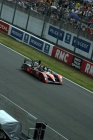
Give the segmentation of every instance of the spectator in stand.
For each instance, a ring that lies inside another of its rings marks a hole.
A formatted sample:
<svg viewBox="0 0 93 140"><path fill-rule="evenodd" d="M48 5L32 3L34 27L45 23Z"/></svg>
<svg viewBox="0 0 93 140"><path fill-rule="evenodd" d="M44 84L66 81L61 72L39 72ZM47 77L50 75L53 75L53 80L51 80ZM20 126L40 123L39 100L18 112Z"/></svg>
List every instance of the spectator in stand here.
<svg viewBox="0 0 93 140"><path fill-rule="evenodd" d="M75 9L79 9L77 8L80 7L80 2L78 0L75 5Z"/></svg>
<svg viewBox="0 0 93 140"><path fill-rule="evenodd" d="M93 23L93 15L91 19L89 22L89 23Z"/></svg>
<svg viewBox="0 0 93 140"><path fill-rule="evenodd" d="M75 25L74 28L77 28L79 24L79 22L75 18L70 16L71 12L76 14L79 20L80 19L82 18L82 22L83 21L88 23L93 17L93 9L90 2L85 2L85 0L13 0L11 1L16 1L19 5L25 8L25 6L27 10L31 7L31 9L36 11L44 15L47 13L47 16L49 16L54 19L59 20L61 20L63 18L64 23L68 24L69 23L71 22L73 26L74 25ZM52 6L56 7L53 9L50 7ZM30 6L32 5L32 7Z"/></svg>

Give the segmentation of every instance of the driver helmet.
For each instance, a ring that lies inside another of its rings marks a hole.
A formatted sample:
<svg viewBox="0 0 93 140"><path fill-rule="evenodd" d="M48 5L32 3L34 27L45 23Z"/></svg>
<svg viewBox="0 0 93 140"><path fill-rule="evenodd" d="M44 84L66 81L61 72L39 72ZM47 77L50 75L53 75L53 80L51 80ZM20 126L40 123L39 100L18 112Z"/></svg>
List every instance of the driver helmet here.
<svg viewBox="0 0 93 140"><path fill-rule="evenodd" d="M46 70L48 69L44 66L43 65L43 70L47 71Z"/></svg>
<svg viewBox="0 0 93 140"><path fill-rule="evenodd" d="M38 62L39 66L41 64L41 60L39 60Z"/></svg>

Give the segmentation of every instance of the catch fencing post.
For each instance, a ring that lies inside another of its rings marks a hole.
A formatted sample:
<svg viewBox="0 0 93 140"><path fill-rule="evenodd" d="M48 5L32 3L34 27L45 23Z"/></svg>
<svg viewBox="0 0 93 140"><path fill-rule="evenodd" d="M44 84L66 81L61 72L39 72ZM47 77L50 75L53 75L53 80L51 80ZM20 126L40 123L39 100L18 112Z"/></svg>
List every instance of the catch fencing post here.
<svg viewBox="0 0 93 140"><path fill-rule="evenodd" d="M2 8L3 8L4 0L2 0L1 8L0 13L0 17L1 19Z"/></svg>
<svg viewBox="0 0 93 140"><path fill-rule="evenodd" d="M12 26L14 21L16 11L17 5L17 1L16 1L14 9L14 12L12 22Z"/></svg>
<svg viewBox="0 0 93 140"><path fill-rule="evenodd" d="M28 16L26 24L26 30L27 30L29 19L31 11L31 3L30 5L30 9L29 7L28 11L29 9Z"/></svg>
<svg viewBox="0 0 93 140"><path fill-rule="evenodd" d="M64 13L63 6L61 10L62 10L61 13L62 11L62 15L59 27L57 38L56 43L56 45L58 45L58 41L60 34L62 25Z"/></svg>
<svg viewBox="0 0 93 140"><path fill-rule="evenodd" d="M43 25L41 35L41 39L43 37L43 33L44 29L47 16L50 9L50 6L49 8L48 6L47 11L45 15Z"/></svg>

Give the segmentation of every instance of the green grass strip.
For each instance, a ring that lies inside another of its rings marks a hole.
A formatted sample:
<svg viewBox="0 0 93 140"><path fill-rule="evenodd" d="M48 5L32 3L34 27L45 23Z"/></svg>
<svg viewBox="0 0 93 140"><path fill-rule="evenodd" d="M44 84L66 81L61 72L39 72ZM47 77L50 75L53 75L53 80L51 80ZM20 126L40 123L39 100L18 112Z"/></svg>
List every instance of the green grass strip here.
<svg viewBox="0 0 93 140"><path fill-rule="evenodd" d="M91 91L93 91L93 79L90 77L86 75L85 75L77 70L74 69L62 63L57 61L46 55L41 52L38 51L24 44L19 42L4 34L0 33L0 42L5 45L14 50L28 57L29 58L33 59L38 60L40 59L42 62L42 64L50 68L51 69L67 78L80 85Z"/></svg>

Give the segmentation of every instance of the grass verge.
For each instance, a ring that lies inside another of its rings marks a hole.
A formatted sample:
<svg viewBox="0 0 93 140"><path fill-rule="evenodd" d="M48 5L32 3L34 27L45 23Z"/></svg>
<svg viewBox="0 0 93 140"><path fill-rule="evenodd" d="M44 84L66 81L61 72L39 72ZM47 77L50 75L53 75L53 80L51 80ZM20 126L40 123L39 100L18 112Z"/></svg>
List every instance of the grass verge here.
<svg viewBox="0 0 93 140"><path fill-rule="evenodd" d="M62 63L57 61L46 55L28 46L15 40L4 34L0 33L0 43L1 43L18 52L32 59L38 60L39 58L42 62L42 64L50 68L56 72L61 74L65 77L82 86L91 91L93 91L93 79L86 75L83 75L85 74L79 72L79 71L72 68Z"/></svg>

